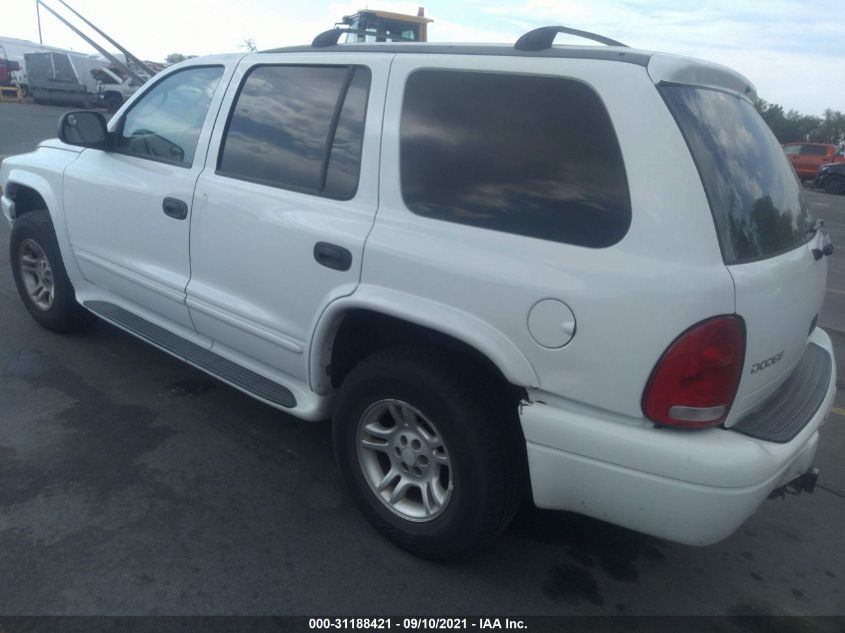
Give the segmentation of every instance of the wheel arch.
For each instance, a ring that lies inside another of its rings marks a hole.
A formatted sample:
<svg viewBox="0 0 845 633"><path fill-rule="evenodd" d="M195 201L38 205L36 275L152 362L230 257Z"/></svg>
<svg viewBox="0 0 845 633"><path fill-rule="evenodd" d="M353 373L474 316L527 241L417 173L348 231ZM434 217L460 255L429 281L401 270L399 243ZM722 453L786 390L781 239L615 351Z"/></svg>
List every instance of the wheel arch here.
<svg viewBox="0 0 845 633"><path fill-rule="evenodd" d="M17 164L7 166L4 161L3 172L5 183L5 195L14 200L14 207L9 219L13 222L17 218L40 208L47 210L56 236L67 273L72 281L81 280L81 274L73 257L64 219L64 209L61 198L61 186L64 168L76 158L77 154L63 151L55 148L40 148L36 151L45 157L45 165L35 165L28 162L17 163L25 156L7 158ZM18 201L23 193L27 203L19 206ZM65 157L73 157L68 162Z"/></svg>
<svg viewBox="0 0 845 633"><path fill-rule="evenodd" d="M475 316L429 300L386 288L359 286L354 294L334 301L324 309L313 331L309 362L309 378L312 390L320 394L331 394L354 366L370 354L393 344L406 344L411 341L445 346L483 366L506 384L518 389L537 386L539 382L533 367L518 348L503 334ZM348 349L350 342L356 347Z"/></svg>
<svg viewBox="0 0 845 633"><path fill-rule="evenodd" d="M14 170L10 174L5 190L5 196L14 201L14 214L11 219L15 219L26 213L40 209L46 209L53 219L53 209L57 209L57 201L47 180L36 174Z"/></svg>

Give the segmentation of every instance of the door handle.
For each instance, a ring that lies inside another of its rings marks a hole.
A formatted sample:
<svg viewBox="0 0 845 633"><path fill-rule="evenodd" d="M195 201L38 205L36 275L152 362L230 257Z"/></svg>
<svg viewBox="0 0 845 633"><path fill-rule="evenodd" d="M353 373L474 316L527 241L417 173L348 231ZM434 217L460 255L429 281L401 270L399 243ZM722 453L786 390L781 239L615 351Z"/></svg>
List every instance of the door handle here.
<svg viewBox="0 0 845 633"><path fill-rule="evenodd" d="M181 220L186 219L188 214L188 205L184 201L174 198L168 197L163 200L162 208L165 214L170 217Z"/></svg>
<svg viewBox="0 0 845 633"><path fill-rule="evenodd" d="M335 270L346 271L350 269L352 261L352 253L347 249L337 245L325 242L319 242L315 244L313 254L316 261L322 265Z"/></svg>

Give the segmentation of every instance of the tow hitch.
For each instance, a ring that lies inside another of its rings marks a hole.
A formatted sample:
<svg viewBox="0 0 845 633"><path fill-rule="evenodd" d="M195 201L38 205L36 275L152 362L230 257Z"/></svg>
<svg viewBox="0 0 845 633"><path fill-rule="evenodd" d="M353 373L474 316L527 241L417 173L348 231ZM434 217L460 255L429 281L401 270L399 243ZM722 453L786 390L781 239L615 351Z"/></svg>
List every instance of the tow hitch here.
<svg viewBox="0 0 845 633"><path fill-rule="evenodd" d="M818 478L819 468L813 467L786 484L773 490L768 497L770 499L781 498L785 498L786 494L796 495L805 492L812 494L816 485Z"/></svg>

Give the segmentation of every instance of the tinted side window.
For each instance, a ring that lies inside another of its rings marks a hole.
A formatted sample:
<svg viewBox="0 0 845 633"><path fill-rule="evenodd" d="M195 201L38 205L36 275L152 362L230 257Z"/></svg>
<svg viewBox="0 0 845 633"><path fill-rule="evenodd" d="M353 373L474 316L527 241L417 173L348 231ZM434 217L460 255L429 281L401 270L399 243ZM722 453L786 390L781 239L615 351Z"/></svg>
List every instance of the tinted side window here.
<svg viewBox="0 0 845 633"><path fill-rule="evenodd" d="M328 161L325 188L327 194L336 197L352 197L357 189L367 101L370 81L369 70L358 68L349 86L339 119Z"/></svg>
<svg viewBox="0 0 845 633"><path fill-rule="evenodd" d="M192 166L199 136L213 95L223 71L222 66L189 68L169 76L150 89L131 109L125 116L116 143L118 151L145 158Z"/></svg>
<svg viewBox="0 0 845 633"><path fill-rule="evenodd" d="M792 145L784 147L785 154L790 155L796 155L800 154L801 145Z"/></svg>
<svg viewBox="0 0 845 633"><path fill-rule="evenodd" d="M223 175L298 191L345 199L351 198L357 189L367 96L370 83L370 71L362 67L304 66L258 66L249 73L243 83L231 116L221 150L217 172Z"/></svg>
<svg viewBox="0 0 845 633"><path fill-rule="evenodd" d="M801 155L817 155L822 156L826 155L828 151L827 147L816 145L804 145L801 149Z"/></svg>
<svg viewBox="0 0 845 633"><path fill-rule="evenodd" d="M410 76L406 86L400 131L401 189L406 204L415 214L489 229L596 248L610 246L623 238L631 222L631 204L622 156L608 113L596 93L584 83L562 78L421 69Z"/></svg>
<svg viewBox="0 0 845 633"><path fill-rule="evenodd" d="M801 185L772 132L747 99L717 90L667 84L660 87L660 92L683 133L699 172L711 209L725 263L729 265L749 262L775 256L797 247L809 239L808 229L812 223Z"/></svg>

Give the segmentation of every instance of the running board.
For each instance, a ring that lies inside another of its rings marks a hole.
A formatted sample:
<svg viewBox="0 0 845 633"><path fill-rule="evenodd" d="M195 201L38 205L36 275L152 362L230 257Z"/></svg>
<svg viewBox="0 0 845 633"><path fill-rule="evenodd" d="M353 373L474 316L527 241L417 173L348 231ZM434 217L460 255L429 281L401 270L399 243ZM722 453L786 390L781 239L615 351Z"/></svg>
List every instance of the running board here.
<svg viewBox="0 0 845 633"><path fill-rule="evenodd" d="M288 408L296 407L296 399L290 390L209 350L199 346L116 305L101 301L85 301L82 305L100 317L120 327L180 358L192 365L261 399Z"/></svg>

